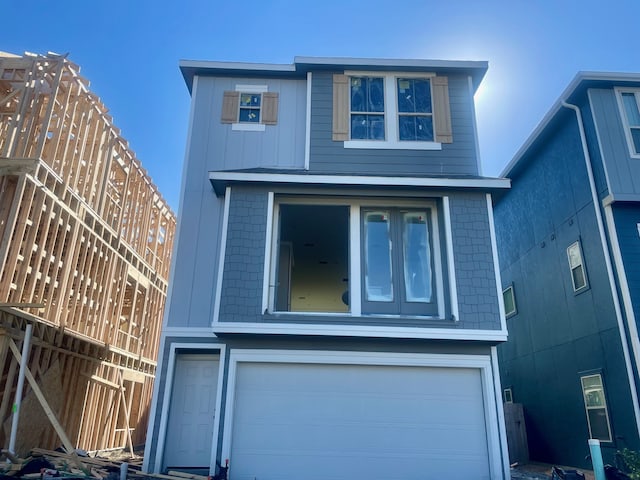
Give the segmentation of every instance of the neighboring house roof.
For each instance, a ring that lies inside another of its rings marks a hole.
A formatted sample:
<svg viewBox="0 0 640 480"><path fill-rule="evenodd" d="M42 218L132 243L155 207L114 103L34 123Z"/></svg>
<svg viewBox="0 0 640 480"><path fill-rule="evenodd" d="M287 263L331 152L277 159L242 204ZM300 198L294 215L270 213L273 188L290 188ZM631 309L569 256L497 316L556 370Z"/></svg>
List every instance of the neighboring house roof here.
<svg viewBox="0 0 640 480"><path fill-rule="evenodd" d="M515 177L527 165L526 154L532 148L544 137L547 130L558 118L560 111L564 108L563 103L573 103L590 88L610 88L614 86L640 86L640 74L635 73L579 71L549 110L501 173L500 177Z"/></svg>
<svg viewBox="0 0 640 480"><path fill-rule="evenodd" d="M195 75L246 76L304 78L309 71L331 70L329 71L341 70L398 71L408 72L417 71L428 71L436 73L450 72L455 70L461 73L466 73L472 77L474 92L478 88L488 68L488 63L484 61L461 61L414 59L383 59L335 57L294 57L294 64L274 64L212 61L180 60L179 66L190 92L192 91L193 79Z"/></svg>

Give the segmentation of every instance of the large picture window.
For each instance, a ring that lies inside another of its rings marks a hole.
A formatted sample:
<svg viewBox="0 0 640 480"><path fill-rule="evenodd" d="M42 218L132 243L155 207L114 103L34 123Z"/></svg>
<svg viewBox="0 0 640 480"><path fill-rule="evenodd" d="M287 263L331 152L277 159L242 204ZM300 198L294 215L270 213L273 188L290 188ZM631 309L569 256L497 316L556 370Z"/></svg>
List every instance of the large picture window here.
<svg viewBox="0 0 640 480"><path fill-rule="evenodd" d="M441 317L445 316L444 297L444 256L441 252L436 201L421 201L411 205L376 206L373 200L358 199L321 202L303 198L283 198L276 206L276 217L272 281L271 310L277 312L307 312L376 315L399 315Z"/></svg>

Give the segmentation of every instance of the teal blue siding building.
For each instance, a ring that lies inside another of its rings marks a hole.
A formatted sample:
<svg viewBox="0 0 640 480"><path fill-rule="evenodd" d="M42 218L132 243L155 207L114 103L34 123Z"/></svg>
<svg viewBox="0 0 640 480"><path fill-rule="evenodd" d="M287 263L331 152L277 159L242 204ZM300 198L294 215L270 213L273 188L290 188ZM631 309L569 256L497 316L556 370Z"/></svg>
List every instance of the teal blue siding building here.
<svg viewBox="0 0 640 480"><path fill-rule="evenodd" d="M640 135L640 74L579 73L502 174L512 180L512 189L496 199L494 206L502 285L508 303L515 302L506 316L510 339L498 348L503 386L508 400L523 404L531 459L544 462L589 467L587 439L599 439L606 462L613 462L616 451L624 448L639 449L638 371L640 355L637 321L640 316Z"/></svg>

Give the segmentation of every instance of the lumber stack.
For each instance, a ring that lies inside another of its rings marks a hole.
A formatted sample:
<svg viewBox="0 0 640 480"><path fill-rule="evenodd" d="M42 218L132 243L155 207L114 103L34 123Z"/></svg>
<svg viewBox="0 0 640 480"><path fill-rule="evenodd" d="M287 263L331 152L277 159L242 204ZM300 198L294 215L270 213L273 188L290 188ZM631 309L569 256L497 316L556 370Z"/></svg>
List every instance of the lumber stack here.
<svg viewBox="0 0 640 480"><path fill-rule="evenodd" d="M50 405L53 415L46 414L27 383L21 414L17 452L28 452L32 447L55 448L62 443L53 425L59 424L76 448L95 450L144 443L176 224L175 216L113 122L106 108L79 73L79 67L62 55L0 56L0 423L0 443L6 446L19 364L13 350L20 349L27 324L33 325L33 340L27 365Z"/></svg>

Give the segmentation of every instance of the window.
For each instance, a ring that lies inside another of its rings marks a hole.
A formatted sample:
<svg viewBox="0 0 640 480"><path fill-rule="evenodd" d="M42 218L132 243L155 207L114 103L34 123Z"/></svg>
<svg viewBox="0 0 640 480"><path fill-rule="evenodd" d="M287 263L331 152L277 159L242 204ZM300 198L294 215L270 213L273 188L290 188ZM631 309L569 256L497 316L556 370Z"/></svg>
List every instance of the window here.
<svg viewBox="0 0 640 480"><path fill-rule="evenodd" d="M223 99L221 123L232 124L232 130L259 131L265 131L265 125L273 125L277 124L278 105L278 92L267 92L267 86L251 85L237 85L235 91L224 91Z"/></svg>
<svg viewBox="0 0 640 480"><path fill-rule="evenodd" d="M512 389L510 388L505 388L503 391L503 402L506 403L513 403L513 398Z"/></svg>
<svg viewBox="0 0 640 480"><path fill-rule="evenodd" d="M434 300L433 263L432 256L430 209L421 210L393 208L384 209L363 209L362 217L363 299L363 311L368 313L413 314L437 314L437 306Z"/></svg>
<svg viewBox="0 0 640 480"><path fill-rule="evenodd" d="M601 374L595 374L591 375L586 375L581 377L581 382L590 436L590 438L606 442L611 442L612 440L610 424L602 379Z"/></svg>
<svg viewBox="0 0 640 480"><path fill-rule="evenodd" d="M274 225L271 283L269 310L276 312L301 312L338 313L352 315L393 315L445 317L444 295L444 259L440 247L440 229L437 219L438 202L431 200L408 202L399 200L397 205L380 207L374 199L317 199L302 197L283 197L276 202Z"/></svg>
<svg viewBox="0 0 640 480"><path fill-rule="evenodd" d="M512 285L503 290L503 299L505 311L505 315L507 318L512 316L516 314L517 312L515 300L514 290Z"/></svg>
<svg viewBox="0 0 640 480"><path fill-rule="evenodd" d="M617 90L618 99L622 112L623 122L625 125L625 133L631 155L640 159L640 90L629 91Z"/></svg>
<svg viewBox="0 0 640 480"><path fill-rule="evenodd" d="M447 77L430 74L404 74L380 73L362 74L348 72L344 75L334 75L333 92L333 141L344 141L345 148L423 149L441 149L441 143L452 143L451 120Z"/></svg>
<svg viewBox="0 0 640 480"><path fill-rule="evenodd" d="M584 268L580 242L576 242L569 246L567 250L568 260L571 272L571 276L574 292L580 291L588 287L586 275Z"/></svg>

